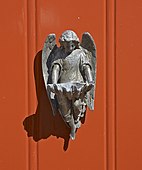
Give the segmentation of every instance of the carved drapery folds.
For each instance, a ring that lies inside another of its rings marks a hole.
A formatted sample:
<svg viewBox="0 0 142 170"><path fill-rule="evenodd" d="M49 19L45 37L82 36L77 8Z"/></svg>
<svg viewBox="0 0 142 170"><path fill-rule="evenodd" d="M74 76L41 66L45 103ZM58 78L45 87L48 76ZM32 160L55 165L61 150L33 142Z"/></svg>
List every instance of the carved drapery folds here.
<svg viewBox="0 0 142 170"><path fill-rule="evenodd" d="M82 36L81 43L78 37L75 32L71 30L66 30L68 31L63 32L59 39L60 47L57 47L56 42L56 38L55 34L49 34L44 44L42 55L42 66L43 74L45 85L47 92L52 108L54 116L58 111L62 117L65 122L71 129L70 133L70 137L73 141L75 139L76 131L81 125L81 119L84 115L86 111L86 105L92 110L94 109L94 91L96 83L96 47L93 39L91 35L86 31Z"/></svg>

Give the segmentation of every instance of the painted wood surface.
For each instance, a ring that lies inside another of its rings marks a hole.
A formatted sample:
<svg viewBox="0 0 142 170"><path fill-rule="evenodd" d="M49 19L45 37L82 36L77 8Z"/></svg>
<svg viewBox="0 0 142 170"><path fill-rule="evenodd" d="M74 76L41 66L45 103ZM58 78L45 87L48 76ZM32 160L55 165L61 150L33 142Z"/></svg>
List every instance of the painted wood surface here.
<svg viewBox="0 0 142 170"><path fill-rule="evenodd" d="M3 170L92 170L127 170L142 169L142 137L141 132L142 126L141 122L142 116L141 100L142 92L142 78L141 80L142 71L141 46L142 36L141 32L142 28L141 20L142 2L138 0L136 2L132 1L104 0L74 1L64 0L59 1L43 0L15 0L11 1L2 1L0 7L0 23L1 21L0 34L1 39L0 48L1 52L0 63L0 76L1 80L0 91L0 111L1 115L0 124L0 132L1 136L0 147L0 169ZM65 141L67 131L59 115L54 120L51 115L51 109L44 89L41 68L41 52L46 36L50 33L55 33L58 39L61 33L67 29L72 29L77 33L80 38L83 32L87 31L91 33L95 40L97 48L97 81L96 92L95 111L87 111L85 122L77 133L77 137L75 141ZM26 117L30 130L29 137L24 129L23 122Z"/></svg>

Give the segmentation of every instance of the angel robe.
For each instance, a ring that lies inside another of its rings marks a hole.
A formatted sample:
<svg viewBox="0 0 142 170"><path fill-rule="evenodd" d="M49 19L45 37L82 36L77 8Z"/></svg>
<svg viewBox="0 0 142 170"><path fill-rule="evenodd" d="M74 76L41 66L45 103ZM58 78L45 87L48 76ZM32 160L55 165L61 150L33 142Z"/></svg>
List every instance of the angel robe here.
<svg viewBox="0 0 142 170"><path fill-rule="evenodd" d="M52 63L52 67L56 64L58 64L60 67L60 73L58 83L77 82L82 83L84 83L85 79L83 70L85 70L82 68L86 65L89 65L91 70L91 64L89 58L84 52L82 49L77 49L75 50L69 55L64 58L65 57L56 60Z"/></svg>
<svg viewBox="0 0 142 170"><path fill-rule="evenodd" d="M60 56L60 58L54 61L52 64L51 68L53 68L55 64L58 64L60 67L60 73L58 83L85 83L85 79L84 70L85 65L89 65L90 67L90 69L92 69L90 60L89 58L82 49L76 49L69 55L64 57ZM81 114L83 115L86 110L86 103L84 98L84 100L78 99L74 99L70 100L66 95L62 94L58 95L56 94L59 107L59 110L65 121L68 122L71 120L71 116L73 116L76 123L77 122L78 122L81 116ZM69 110L72 110L70 113ZM79 89L78 92L80 93ZM76 88L78 88L77 85ZM71 88L70 91L72 90ZM52 72L52 69L51 70Z"/></svg>

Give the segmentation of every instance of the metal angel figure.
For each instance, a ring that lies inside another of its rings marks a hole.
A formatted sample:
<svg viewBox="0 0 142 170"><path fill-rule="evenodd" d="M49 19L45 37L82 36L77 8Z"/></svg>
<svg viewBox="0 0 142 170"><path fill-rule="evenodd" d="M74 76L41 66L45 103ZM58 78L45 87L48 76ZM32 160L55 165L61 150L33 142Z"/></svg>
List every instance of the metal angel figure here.
<svg viewBox="0 0 142 170"><path fill-rule="evenodd" d="M57 47L56 42L56 38L55 34L49 34L44 45L42 56L42 63L43 75L45 83L47 89L47 93L51 103L54 116L58 110L63 119L67 124L71 128L70 137L73 141L75 139L76 129L81 126L80 118L83 117L86 110L87 105L92 111L94 108L94 89L96 82L96 47L93 39L91 35L86 32L83 34L81 44L78 37L74 31L70 30L66 30L68 31L63 32L59 39L60 47Z"/></svg>

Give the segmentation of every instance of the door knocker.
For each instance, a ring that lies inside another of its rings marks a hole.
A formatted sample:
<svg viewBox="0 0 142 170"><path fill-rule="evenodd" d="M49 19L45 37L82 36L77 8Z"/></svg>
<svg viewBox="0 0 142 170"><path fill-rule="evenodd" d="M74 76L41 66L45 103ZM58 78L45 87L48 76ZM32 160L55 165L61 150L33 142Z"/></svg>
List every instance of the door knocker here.
<svg viewBox="0 0 142 170"><path fill-rule="evenodd" d="M84 115L86 111L87 105L92 111L94 108L94 94L96 82L96 46L92 37L87 31L82 36L81 43L75 32L71 30L66 30L68 31L63 32L59 39L60 47L56 46L56 38L55 34L49 34L46 39L42 53L42 68L45 85L50 102L52 107L53 115L54 115L58 112L60 113L64 121L71 129L70 133L70 137L73 141L75 139L76 131L81 125L81 120Z"/></svg>

